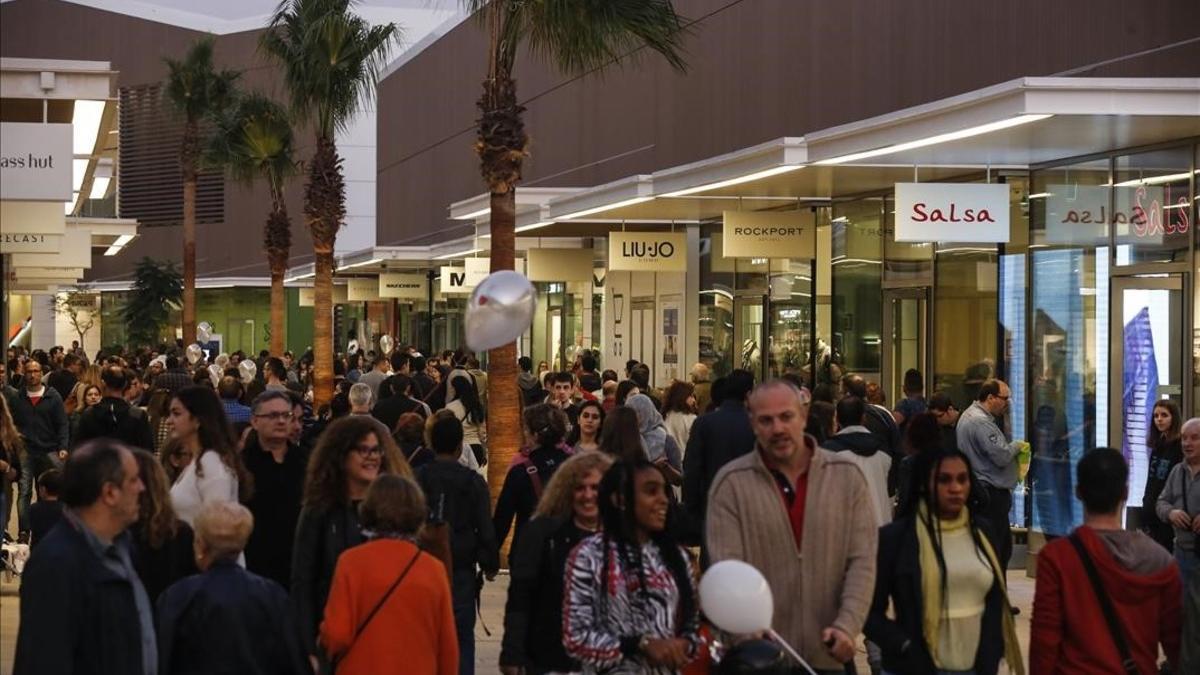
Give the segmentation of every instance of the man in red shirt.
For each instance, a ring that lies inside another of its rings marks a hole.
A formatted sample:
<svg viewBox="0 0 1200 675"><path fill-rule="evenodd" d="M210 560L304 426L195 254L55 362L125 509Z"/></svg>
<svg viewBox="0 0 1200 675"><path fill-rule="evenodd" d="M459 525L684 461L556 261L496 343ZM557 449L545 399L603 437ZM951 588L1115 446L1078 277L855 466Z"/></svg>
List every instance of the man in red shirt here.
<svg viewBox="0 0 1200 675"><path fill-rule="evenodd" d="M1156 673L1160 643L1175 673L1181 640L1181 586L1179 570L1171 555L1142 532L1122 529L1121 516L1128 494L1128 465L1119 451L1100 447L1088 453L1077 465L1077 495L1085 509L1084 524L1068 536L1050 542L1039 553L1031 632L1030 674L1125 675L1124 660L1131 660L1139 673ZM1093 585L1089 561L1100 587Z"/></svg>

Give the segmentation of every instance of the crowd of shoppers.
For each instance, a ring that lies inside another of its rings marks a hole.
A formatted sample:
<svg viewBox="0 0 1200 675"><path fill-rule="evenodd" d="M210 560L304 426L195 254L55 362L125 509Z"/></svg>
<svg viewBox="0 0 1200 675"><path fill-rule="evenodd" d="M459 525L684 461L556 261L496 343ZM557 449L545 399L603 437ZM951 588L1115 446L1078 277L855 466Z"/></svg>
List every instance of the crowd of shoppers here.
<svg viewBox="0 0 1200 675"><path fill-rule="evenodd" d="M759 384L743 369L715 378L699 363L687 379L655 388L646 364L626 362L624 380L587 349L563 372L519 361L524 445L494 492L488 490L487 376L472 353L460 351L427 356L407 348L341 361L333 402L314 411L308 398L310 357L257 355L257 377L237 370L240 354L193 364L175 353L18 360L18 380L5 380L0 409L0 512L11 507L10 483L20 483L18 538L35 546L22 580L17 672L475 673L475 632L481 590L502 568L507 541L509 580L499 667L503 674L715 672L709 657L742 640L705 624L697 587L699 570L721 560L745 560L763 573L776 599L773 626L819 674L847 671L865 635L871 670L896 674L1025 672L1042 673L1198 672L1200 629L1200 419L1185 420L1171 400L1153 403L1148 476L1138 531L1121 529L1130 469L1119 451L1100 448L1084 454L1076 470L1085 525L1040 550L1028 662L1022 658L1008 591L1012 492L1021 482L1021 443L1008 433L1010 388L998 379L981 379L962 415L944 391L929 395L919 371L905 374L902 399L889 411L878 386L853 373L811 390L795 375Z"/></svg>

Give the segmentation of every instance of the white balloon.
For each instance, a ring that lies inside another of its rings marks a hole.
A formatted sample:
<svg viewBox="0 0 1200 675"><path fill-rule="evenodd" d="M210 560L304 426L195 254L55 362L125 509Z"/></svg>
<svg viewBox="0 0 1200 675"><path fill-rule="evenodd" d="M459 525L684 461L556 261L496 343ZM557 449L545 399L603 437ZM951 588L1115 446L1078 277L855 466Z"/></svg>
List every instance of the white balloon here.
<svg viewBox="0 0 1200 675"><path fill-rule="evenodd" d="M395 344L393 339L390 335L384 334L379 339L379 345L380 349L383 354L390 354Z"/></svg>
<svg viewBox="0 0 1200 675"><path fill-rule="evenodd" d="M218 386L223 373L223 368L215 363L208 367L209 375L214 387Z"/></svg>
<svg viewBox="0 0 1200 675"><path fill-rule="evenodd" d="M250 359L245 359L240 362L238 366L239 373L244 384L248 384L253 381L257 372L257 368L255 362Z"/></svg>
<svg viewBox="0 0 1200 675"><path fill-rule="evenodd" d="M201 347L197 344L193 344L188 346L185 352L186 357L189 363L193 365L200 361L203 355Z"/></svg>
<svg viewBox="0 0 1200 675"><path fill-rule="evenodd" d="M357 353L359 349L359 344L356 338L349 341L347 352L350 355Z"/></svg>
<svg viewBox="0 0 1200 675"><path fill-rule="evenodd" d="M503 270L492 273L478 284L471 295L466 311L465 328L466 341L469 348L475 351L485 351L514 342L529 328L536 308L536 290L530 281L522 274L509 270Z"/></svg>
<svg viewBox="0 0 1200 675"><path fill-rule="evenodd" d="M740 635L762 632L770 629L773 615L773 596L769 585L761 573L753 566L738 560L725 560L712 565L702 577L699 588L701 607L708 618L718 627L727 632Z"/></svg>
<svg viewBox="0 0 1200 675"><path fill-rule="evenodd" d="M212 326L207 322L201 322L197 327L197 341L202 344L211 341L211 334Z"/></svg>

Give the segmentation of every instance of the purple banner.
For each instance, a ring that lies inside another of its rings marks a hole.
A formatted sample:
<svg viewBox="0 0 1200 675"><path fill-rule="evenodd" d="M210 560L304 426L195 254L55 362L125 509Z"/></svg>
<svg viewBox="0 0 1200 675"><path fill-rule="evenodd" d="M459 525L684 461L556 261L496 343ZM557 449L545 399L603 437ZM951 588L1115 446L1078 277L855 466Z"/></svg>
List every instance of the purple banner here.
<svg viewBox="0 0 1200 675"><path fill-rule="evenodd" d="M1122 410L1124 431L1121 450L1131 467L1130 485L1144 485L1146 468L1149 457L1149 450L1146 444L1148 432L1152 423L1153 405L1158 387L1158 375L1148 308L1144 306L1124 328L1124 350ZM1135 505L1136 500L1131 493L1130 505Z"/></svg>

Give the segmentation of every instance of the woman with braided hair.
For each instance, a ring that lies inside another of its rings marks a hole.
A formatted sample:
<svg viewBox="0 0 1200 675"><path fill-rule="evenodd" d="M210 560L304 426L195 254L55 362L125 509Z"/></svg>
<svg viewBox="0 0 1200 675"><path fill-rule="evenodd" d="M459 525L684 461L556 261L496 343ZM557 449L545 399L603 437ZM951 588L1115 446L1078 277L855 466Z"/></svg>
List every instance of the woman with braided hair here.
<svg viewBox="0 0 1200 675"><path fill-rule="evenodd" d="M701 644L693 565L685 550L674 541L667 526L669 499L663 474L653 464L641 459L616 462L605 474L598 489L602 531L582 541L569 556L566 565L563 644L568 655L580 662L584 673L676 673L694 658Z"/></svg>

